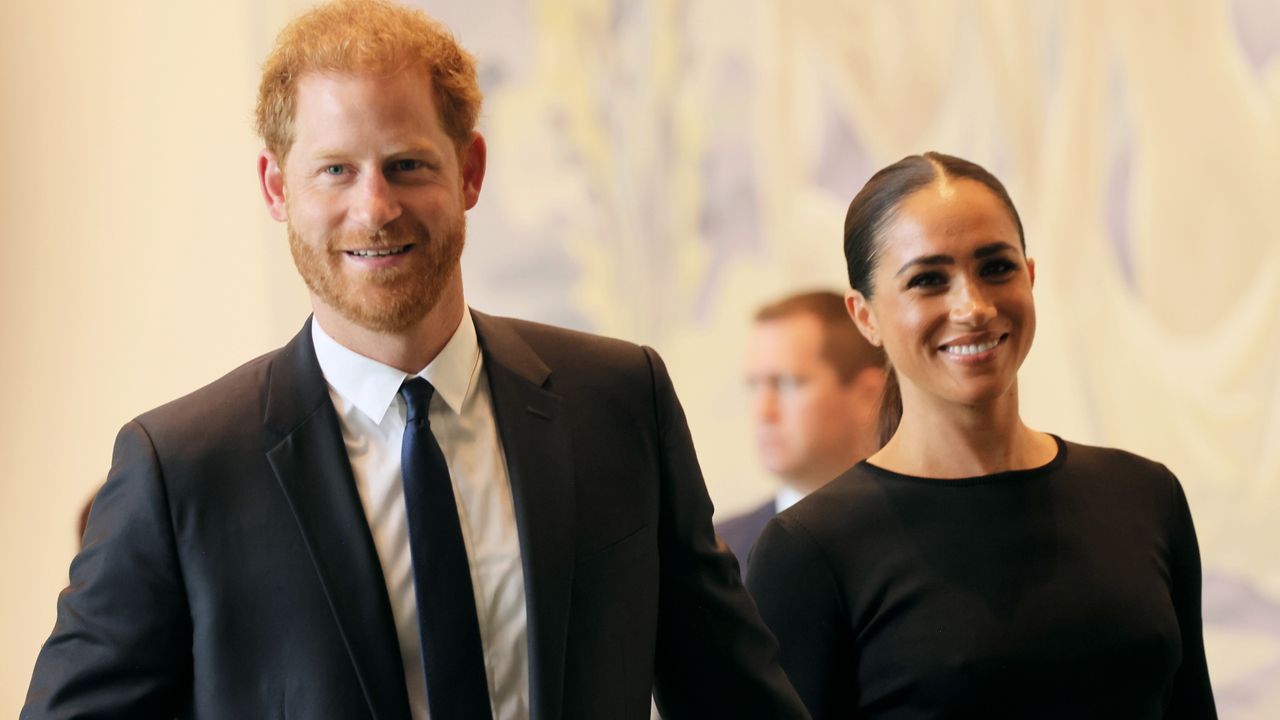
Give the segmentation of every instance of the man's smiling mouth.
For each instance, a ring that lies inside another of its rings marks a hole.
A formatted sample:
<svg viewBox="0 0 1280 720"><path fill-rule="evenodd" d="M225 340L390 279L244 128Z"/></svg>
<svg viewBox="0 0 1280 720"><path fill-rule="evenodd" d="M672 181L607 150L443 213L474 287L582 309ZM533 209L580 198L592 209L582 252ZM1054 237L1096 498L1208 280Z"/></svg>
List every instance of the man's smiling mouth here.
<svg viewBox="0 0 1280 720"><path fill-rule="evenodd" d="M383 257L401 254L412 248L412 244L397 247L368 249L360 250L350 250L344 251L350 256L362 258L368 258Z"/></svg>

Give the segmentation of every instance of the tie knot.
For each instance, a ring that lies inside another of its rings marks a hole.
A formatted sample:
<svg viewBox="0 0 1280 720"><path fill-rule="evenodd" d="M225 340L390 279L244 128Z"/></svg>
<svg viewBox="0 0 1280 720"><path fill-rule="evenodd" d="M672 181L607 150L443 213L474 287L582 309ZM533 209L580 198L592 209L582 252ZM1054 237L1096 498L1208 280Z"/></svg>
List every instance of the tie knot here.
<svg viewBox="0 0 1280 720"><path fill-rule="evenodd" d="M419 377L415 377L403 382L399 392L406 405L408 422L428 422L428 413L431 399L434 393L434 388L426 379Z"/></svg>

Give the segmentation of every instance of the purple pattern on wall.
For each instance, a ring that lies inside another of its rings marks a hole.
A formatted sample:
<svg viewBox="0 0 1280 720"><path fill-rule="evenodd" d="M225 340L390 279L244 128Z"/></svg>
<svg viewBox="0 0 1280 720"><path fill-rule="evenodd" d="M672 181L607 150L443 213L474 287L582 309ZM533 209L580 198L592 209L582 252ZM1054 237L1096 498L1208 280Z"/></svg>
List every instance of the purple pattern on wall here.
<svg viewBox="0 0 1280 720"><path fill-rule="evenodd" d="M1266 597L1248 578L1209 570L1204 573L1203 590L1203 617L1207 629L1222 628L1270 638L1280 644L1280 605ZM1270 662L1260 664L1242 677L1234 677L1228 682L1218 678L1214 679L1215 699L1222 717L1230 717L1241 711L1250 709L1274 694L1275 680L1280 677L1280 654Z"/></svg>
<svg viewBox="0 0 1280 720"><path fill-rule="evenodd" d="M1280 4L1272 0L1232 0L1230 6L1234 29L1239 45L1251 67L1260 78L1270 64L1280 56Z"/></svg>

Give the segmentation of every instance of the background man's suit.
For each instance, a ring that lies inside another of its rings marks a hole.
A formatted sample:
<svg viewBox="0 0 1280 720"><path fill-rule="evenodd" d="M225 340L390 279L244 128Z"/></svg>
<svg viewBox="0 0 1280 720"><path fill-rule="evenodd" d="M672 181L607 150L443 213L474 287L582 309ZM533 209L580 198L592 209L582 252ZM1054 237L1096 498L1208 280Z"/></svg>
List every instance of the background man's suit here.
<svg viewBox="0 0 1280 720"><path fill-rule="evenodd" d="M763 504L745 513L730 518L716 525L715 531L727 545L737 558L744 578L748 571L750 550L763 531L764 527L776 514L776 500L772 498Z"/></svg>
<svg viewBox="0 0 1280 720"><path fill-rule="evenodd" d="M120 431L107 484L96 500L83 551L72 565L70 586L59 601L57 626L38 659L23 718L72 717L86 707L122 717L267 718L408 718L409 712L392 617L372 539L358 499L335 413L306 328L288 344L194 393L141 416ZM653 679L667 717L799 717L804 711L774 661L776 646L740 585L733 563L715 548L710 506L682 412L661 360L649 349L536 324L473 313L512 485L527 593L531 710L533 718L647 718Z"/></svg>

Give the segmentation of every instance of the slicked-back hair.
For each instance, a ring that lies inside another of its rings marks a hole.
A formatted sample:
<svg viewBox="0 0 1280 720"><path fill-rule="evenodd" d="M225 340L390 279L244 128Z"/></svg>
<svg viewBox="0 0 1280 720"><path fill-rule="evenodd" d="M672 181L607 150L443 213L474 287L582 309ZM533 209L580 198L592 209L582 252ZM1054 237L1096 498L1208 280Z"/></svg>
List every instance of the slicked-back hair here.
<svg viewBox="0 0 1280 720"><path fill-rule="evenodd" d="M850 286L869 299L875 291L870 281L879 260L880 234L894 218L903 200L918 191L943 179L969 179L980 183L989 189L1007 209L1016 227L1021 245L1025 252L1025 237L1019 214L1002 183L986 169L977 164L957 157L936 152L908 156L874 174L852 200L847 211L844 226L844 250Z"/></svg>
<svg viewBox="0 0 1280 720"><path fill-rule="evenodd" d="M834 369L841 383L849 383L866 367L883 367L884 355L881 349L869 343L861 334L849 316L842 295L828 291L811 291L791 295L764 306L757 311L754 319L757 323L806 315L812 316L819 321L822 329L821 356Z"/></svg>
<svg viewBox="0 0 1280 720"><path fill-rule="evenodd" d="M968 179L981 183L997 197L1007 210L1017 230L1021 247L1025 254L1025 236L1019 214L1003 184L985 168L964 159L936 152L927 152L921 155L908 156L874 174L852 200L847 211L844 226L844 250L850 286L870 300L875 290L872 279L880 258L882 233L895 217L902 201L914 193L944 179ZM901 393L896 374L886 360L887 375L881 404L879 424L880 445L887 443L897 429L902 413Z"/></svg>

